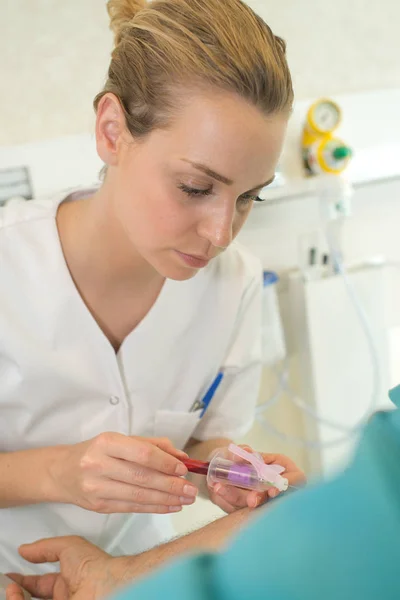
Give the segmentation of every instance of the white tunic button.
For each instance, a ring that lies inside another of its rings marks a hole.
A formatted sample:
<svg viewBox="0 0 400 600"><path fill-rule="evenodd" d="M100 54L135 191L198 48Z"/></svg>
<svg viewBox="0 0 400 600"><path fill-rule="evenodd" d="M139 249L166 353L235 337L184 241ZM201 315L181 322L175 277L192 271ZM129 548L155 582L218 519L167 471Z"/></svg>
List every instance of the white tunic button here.
<svg viewBox="0 0 400 600"><path fill-rule="evenodd" d="M109 400L110 404L114 405L114 406L119 404L120 400L119 397L115 396L111 396Z"/></svg>

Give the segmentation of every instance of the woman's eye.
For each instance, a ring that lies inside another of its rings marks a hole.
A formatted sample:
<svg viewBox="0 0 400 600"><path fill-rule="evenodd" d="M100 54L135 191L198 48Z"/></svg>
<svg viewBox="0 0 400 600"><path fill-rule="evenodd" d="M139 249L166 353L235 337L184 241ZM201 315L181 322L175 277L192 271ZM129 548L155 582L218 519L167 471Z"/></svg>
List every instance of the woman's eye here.
<svg viewBox="0 0 400 600"><path fill-rule="evenodd" d="M203 197L212 195L213 188L211 187L204 189L192 187L182 183L178 185L178 188L188 196L192 198L197 197ZM242 206L248 205L253 202L261 202L264 200L258 196L254 194L244 194L238 198L238 203Z"/></svg>
<svg viewBox="0 0 400 600"><path fill-rule="evenodd" d="M238 202L242 205L246 205L250 203L251 202L260 202L264 200L259 197L259 196L252 194L244 194L239 198Z"/></svg>
<svg viewBox="0 0 400 600"><path fill-rule="evenodd" d="M203 189L193 188L184 184L181 184L177 187L190 197L194 197L207 196L211 194L212 190L212 188Z"/></svg>

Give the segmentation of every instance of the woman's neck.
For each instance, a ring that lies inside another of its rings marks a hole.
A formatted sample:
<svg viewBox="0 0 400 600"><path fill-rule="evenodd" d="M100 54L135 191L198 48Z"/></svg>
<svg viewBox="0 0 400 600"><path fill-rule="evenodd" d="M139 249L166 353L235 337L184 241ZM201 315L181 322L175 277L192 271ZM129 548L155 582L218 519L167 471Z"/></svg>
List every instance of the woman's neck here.
<svg viewBox="0 0 400 600"><path fill-rule="evenodd" d="M104 186L91 196L74 201L61 203L57 215L57 225L65 258L73 278L82 281L96 289L102 294L112 289L116 293L133 287L137 290L141 288L145 289L161 282L164 278L138 254L132 243L127 237L121 225L113 214L110 199Z"/></svg>

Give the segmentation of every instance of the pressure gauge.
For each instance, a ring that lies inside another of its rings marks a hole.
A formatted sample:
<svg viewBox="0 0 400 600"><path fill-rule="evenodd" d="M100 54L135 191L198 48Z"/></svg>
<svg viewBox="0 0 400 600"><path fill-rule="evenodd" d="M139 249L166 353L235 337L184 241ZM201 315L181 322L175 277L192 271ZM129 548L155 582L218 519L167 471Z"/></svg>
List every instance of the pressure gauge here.
<svg viewBox="0 0 400 600"><path fill-rule="evenodd" d="M311 130L319 134L324 134L332 132L337 128L341 120L341 109L334 101L327 99L321 99L310 107L307 117L307 122Z"/></svg>

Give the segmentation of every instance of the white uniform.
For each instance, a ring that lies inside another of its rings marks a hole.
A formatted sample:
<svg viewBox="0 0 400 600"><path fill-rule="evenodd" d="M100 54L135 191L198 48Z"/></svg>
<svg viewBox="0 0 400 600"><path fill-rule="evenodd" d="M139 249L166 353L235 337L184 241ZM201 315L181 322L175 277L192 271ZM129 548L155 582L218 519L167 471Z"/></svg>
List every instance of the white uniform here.
<svg viewBox="0 0 400 600"><path fill-rule="evenodd" d="M156 302L146 317L125 340L117 355L85 305L71 278L62 252L55 219L58 206L65 198L65 194L57 198L12 203L0 209L0 452L82 442L106 430L131 435L168 437L181 449L190 437L204 440L220 436L235 438L245 433L252 424L260 377L261 271L259 262L236 243L192 279L182 282L167 280ZM105 548L122 527L128 515L101 515L72 505L43 504L0 510L0 571L27 570L27 564L17 556L17 546L43 537L78 534ZM163 541L162 529L169 516L137 515L129 532L115 549L115 553L137 553ZM225 376L204 417L189 412L194 401L202 397L221 368ZM29 566L27 571L39 573L48 570L48 566Z"/></svg>

